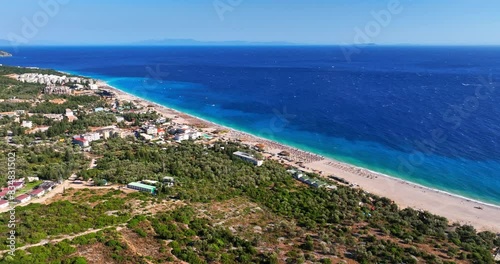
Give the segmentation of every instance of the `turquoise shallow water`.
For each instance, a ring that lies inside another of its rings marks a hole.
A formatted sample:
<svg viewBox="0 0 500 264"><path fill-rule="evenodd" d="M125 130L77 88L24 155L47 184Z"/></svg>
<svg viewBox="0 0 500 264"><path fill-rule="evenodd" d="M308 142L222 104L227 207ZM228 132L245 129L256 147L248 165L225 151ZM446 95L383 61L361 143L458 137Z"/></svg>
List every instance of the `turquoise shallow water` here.
<svg viewBox="0 0 500 264"><path fill-rule="evenodd" d="M254 126L243 125L226 120L227 116L238 118L242 113L226 113L222 118L215 115L206 114L206 110L200 111L183 107L182 101L165 99L158 95L152 94L148 95L137 91L138 83L143 82L143 79L125 78L106 79L109 84L119 89L141 97L142 98L186 113L225 126L278 142L300 149L371 170L428 187L493 204L499 204L496 199L467 190L461 191L451 188L446 184L441 184L434 182L409 176L396 170L392 170L384 167L377 166L372 163L364 163L363 160L369 160L373 158L373 154L382 157L400 156L405 157L406 153L394 151L386 148L374 142L369 142L357 141L353 142L345 139L329 137L321 134L302 131L298 134L286 133L286 126L284 123L276 125L277 128L283 126L283 130L277 129L274 133L267 122L271 123L277 120L275 116L266 121L254 124ZM350 149L349 155L339 155L331 151L326 151L320 148L311 147L304 138L314 139L317 142L327 142L339 149ZM440 156L425 157L431 159L436 163L442 162L443 165L450 162ZM477 168L491 166L487 164L478 164ZM173 84L175 88L189 84ZM494 167L498 164L490 164Z"/></svg>
<svg viewBox="0 0 500 264"><path fill-rule="evenodd" d="M500 108L496 106L500 100L500 90L493 85L500 76L500 48L476 47L368 47L350 63L345 61L339 47L154 47L80 47L56 48L40 47L21 50L15 57L0 60L4 64L55 68L105 80L124 91L169 107L230 127L295 147L430 187L490 203L500 204ZM445 139L438 142L432 136L439 130ZM478 99L475 93L479 89L484 96Z"/></svg>

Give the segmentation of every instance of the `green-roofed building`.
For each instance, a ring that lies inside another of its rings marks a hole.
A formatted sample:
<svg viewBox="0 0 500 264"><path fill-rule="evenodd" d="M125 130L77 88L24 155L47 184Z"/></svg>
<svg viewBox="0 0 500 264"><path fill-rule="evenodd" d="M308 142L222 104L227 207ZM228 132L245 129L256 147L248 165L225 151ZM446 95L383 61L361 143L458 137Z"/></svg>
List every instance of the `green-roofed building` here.
<svg viewBox="0 0 500 264"><path fill-rule="evenodd" d="M157 187L149 185L138 182L132 182L127 185L128 188L133 189L144 192L148 192L155 195Z"/></svg>

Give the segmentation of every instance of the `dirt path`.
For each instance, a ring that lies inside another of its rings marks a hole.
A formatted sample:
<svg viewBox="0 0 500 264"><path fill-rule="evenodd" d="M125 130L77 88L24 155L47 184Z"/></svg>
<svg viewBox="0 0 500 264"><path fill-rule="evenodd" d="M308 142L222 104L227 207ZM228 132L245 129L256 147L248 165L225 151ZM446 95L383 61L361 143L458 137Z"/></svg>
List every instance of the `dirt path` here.
<svg viewBox="0 0 500 264"><path fill-rule="evenodd" d="M64 235L60 238L56 239L45 239L40 242L35 244L31 244L16 248L16 250L24 250L29 248L38 246L42 246L49 243L57 243L62 241L66 239L71 240L77 237L93 233L95 233L107 228L113 227L115 226L108 226L103 228L95 229L91 229L84 232L72 235ZM0 254L3 254L10 251L11 250L2 250L4 251L0 251Z"/></svg>

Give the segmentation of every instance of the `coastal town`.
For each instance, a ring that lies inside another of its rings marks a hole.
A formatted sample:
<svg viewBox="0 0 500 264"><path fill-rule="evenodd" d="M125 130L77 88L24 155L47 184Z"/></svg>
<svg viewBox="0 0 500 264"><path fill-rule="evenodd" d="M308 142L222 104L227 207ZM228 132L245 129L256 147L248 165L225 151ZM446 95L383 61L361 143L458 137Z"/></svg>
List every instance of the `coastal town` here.
<svg viewBox="0 0 500 264"><path fill-rule="evenodd" d="M323 159L319 156L293 149L280 150L285 146L259 138L258 143L245 143L241 140L249 135L244 133L228 129L163 108L140 99L120 96L120 92L102 82L93 79L64 75L33 73L22 74L11 74L7 76L22 83L31 83L45 85L40 95L61 95L72 96L93 95L98 96L105 102L105 106L87 108L80 106L75 109L66 108L62 114L48 113L41 114L30 112L26 109L17 109L6 112L0 112L0 119L5 118L18 122L26 135L37 135L49 131L52 126L35 124L32 119L36 117L42 118L56 122L73 122L77 120L79 115L105 114L113 117L115 124L99 127L90 127L84 133L71 135L66 134L70 139L71 144L80 147L81 151L91 155L93 143L101 143L111 138L125 138L130 137L152 144L165 145L177 144L187 140L213 147L214 142L221 141L238 141L247 147L261 153L260 159L249 153L239 151L232 153L235 157L260 167L266 159L274 159L292 164L297 167L291 167L291 175L300 182L315 188L324 188L335 190L335 185L326 183L325 180L313 180L305 176L300 167L308 169L302 164ZM4 211L8 208L9 200L18 205L28 204L50 193L58 185L72 186L76 183L88 187L99 185L115 186L104 179L102 183L97 184L91 180L85 182L74 175L68 179L55 181L41 180L35 176L26 177L30 184L25 185L25 178L21 178L9 183L8 187L4 187L0 195L0 210ZM175 181L174 177L164 177L162 181L147 179L137 182L130 182L122 187L130 189L155 194L158 186L165 185L170 187L174 185ZM24 103L37 104L44 103L42 99L30 100L14 98L1 100L8 103ZM153 116L155 118L141 122L124 117L129 114ZM13 131L7 130L6 135L6 142L13 146L19 145L13 138ZM56 105L63 105L68 99L55 98L44 102ZM36 136L30 144L48 144L43 140ZM9 188L12 193L19 193L13 199L9 199ZM28 190L26 186L34 187ZM65 142L69 139L60 139ZM35 70L38 68L26 68Z"/></svg>
<svg viewBox="0 0 500 264"><path fill-rule="evenodd" d="M165 145L177 144L187 140L211 146L218 141L237 142L259 153L263 159L255 162L241 153L234 154L259 166L266 159L275 160L287 165L292 169L320 175L327 181L331 180L337 184L363 188L364 190L379 194L388 192L400 205L439 212L439 207L422 208L422 203L415 204L415 200L410 199L407 193L414 193L414 197L426 193L426 199L433 199L429 194L437 197L445 204L461 204L460 210L447 212L449 217L461 223L475 223L476 217L470 217L478 213L477 208L483 208L484 219L492 219L482 227L488 229L497 228L495 215L500 214L500 209L477 202L456 197L443 192L393 178L382 176L378 173L327 158L229 128L176 111L120 91L99 80L69 75L62 73L45 74L29 72L37 67L27 68L28 73L16 74L9 74L8 77L23 83L36 83L44 86L39 97L43 95L66 95L72 97L95 95L100 97L105 102L101 107L66 109L61 114L43 113L43 118L58 122L65 120L72 122L78 119L78 115L104 114L113 116L113 124L100 127L90 127L83 134L65 135L71 138L71 143L80 147L85 152L91 152L93 142L101 142L113 137L127 138L132 137L152 144ZM25 108L6 112L0 112L0 117L8 117L19 123L26 134L44 133L51 128L47 125L36 125L30 119L41 114L28 112ZM7 98L3 102L41 104L40 99L28 100L17 98ZM132 114L149 116L153 115L153 119L145 119L140 122L133 119L126 120L124 116ZM66 103L67 99L46 99L46 103L61 105ZM17 145L12 140L12 131L7 131L6 140L12 145ZM53 93L54 86L66 93ZM31 144L39 144L44 141L37 138ZM472 214L463 214L464 211Z"/></svg>
<svg viewBox="0 0 500 264"><path fill-rule="evenodd" d="M40 0L36 1L3 1L0 10L3 23L0 29L0 257L0 264L334 264L500 264L500 82L499 0L474 1L239 1L235 0L191 1L96 1Z"/></svg>

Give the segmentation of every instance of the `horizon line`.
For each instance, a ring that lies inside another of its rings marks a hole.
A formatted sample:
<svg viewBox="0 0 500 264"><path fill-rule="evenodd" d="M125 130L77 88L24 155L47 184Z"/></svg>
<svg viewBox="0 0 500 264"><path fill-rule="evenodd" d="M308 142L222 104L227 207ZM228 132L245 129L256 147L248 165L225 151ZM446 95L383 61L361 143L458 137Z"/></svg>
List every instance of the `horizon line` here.
<svg viewBox="0 0 500 264"><path fill-rule="evenodd" d="M271 42L269 43L258 43L238 44L230 43L226 44L222 43L219 44L213 43L185 44L135 44L105 43L99 44L95 43L91 44L36 44L6 45L0 44L0 47L5 48L28 47L107 47L173 47L304 47L308 46L337 47L391 47L395 46L405 47L500 47L500 44L414 44L410 43L398 44L378 44L374 43L358 44L317 44L295 43L283 43L278 44Z"/></svg>

